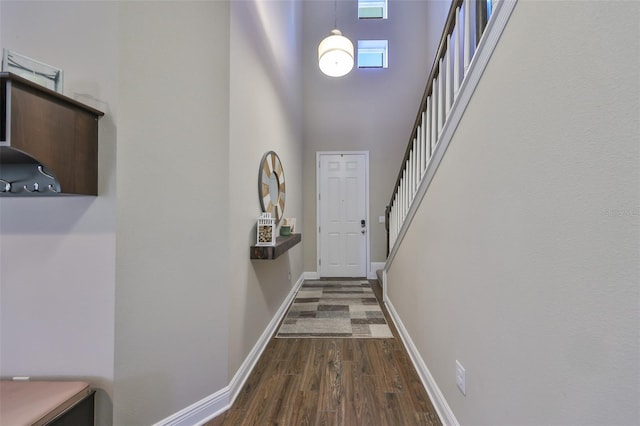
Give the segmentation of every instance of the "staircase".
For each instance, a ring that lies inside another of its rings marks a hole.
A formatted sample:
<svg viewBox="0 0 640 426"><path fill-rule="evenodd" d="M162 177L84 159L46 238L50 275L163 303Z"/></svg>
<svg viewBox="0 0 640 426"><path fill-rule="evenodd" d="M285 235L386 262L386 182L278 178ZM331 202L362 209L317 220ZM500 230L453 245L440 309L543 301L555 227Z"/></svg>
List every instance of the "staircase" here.
<svg viewBox="0 0 640 426"><path fill-rule="evenodd" d="M419 109L389 203L386 208L387 254L392 256L397 242L403 235L446 150L446 146L478 81L496 43L515 4L515 0L453 0L451 6Z"/></svg>
<svg viewBox="0 0 640 426"><path fill-rule="evenodd" d="M477 43L465 43L473 18L474 3L454 3L414 126L387 211L389 254L382 274L385 305L444 424L639 424L638 351L638 240L639 235L638 148L640 8L636 2L532 2L503 0L488 7L491 13ZM474 49L467 68L465 46Z"/></svg>
<svg viewBox="0 0 640 426"><path fill-rule="evenodd" d="M387 252L388 256L384 269L375 271L383 291L383 299L443 424L458 425L457 420L430 372L388 296L387 286L394 283L387 283L386 273L391 267L413 220L443 158L466 108L518 0L453 0L451 6L424 93L389 203L386 208Z"/></svg>

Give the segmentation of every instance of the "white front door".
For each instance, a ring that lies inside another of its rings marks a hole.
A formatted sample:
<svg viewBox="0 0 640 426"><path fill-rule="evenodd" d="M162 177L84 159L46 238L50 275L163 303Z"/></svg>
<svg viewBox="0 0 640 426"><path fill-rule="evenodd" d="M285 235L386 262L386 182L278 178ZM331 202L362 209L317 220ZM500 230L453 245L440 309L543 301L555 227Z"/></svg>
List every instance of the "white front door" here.
<svg viewBox="0 0 640 426"><path fill-rule="evenodd" d="M318 255L318 270L321 277L367 277L368 245L368 153L364 153L318 153Z"/></svg>

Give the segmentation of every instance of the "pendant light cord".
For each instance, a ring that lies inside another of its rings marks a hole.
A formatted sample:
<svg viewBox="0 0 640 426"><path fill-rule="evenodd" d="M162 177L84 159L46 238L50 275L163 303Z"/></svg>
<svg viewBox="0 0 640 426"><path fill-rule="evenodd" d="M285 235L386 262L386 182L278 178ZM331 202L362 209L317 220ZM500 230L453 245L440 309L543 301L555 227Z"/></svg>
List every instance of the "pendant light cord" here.
<svg viewBox="0 0 640 426"><path fill-rule="evenodd" d="M334 0L334 29L337 29L337 0Z"/></svg>

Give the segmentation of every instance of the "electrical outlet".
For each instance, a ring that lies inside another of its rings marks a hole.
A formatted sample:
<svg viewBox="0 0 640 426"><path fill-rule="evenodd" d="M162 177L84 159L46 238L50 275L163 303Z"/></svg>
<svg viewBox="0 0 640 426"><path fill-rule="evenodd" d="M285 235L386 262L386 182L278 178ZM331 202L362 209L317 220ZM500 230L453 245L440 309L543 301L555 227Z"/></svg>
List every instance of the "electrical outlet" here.
<svg viewBox="0 0 640 426"><path fill-rule="evenodd" d="M464 368L457 359L456 361L456 384L462 394L466 396L466 373Z"/></svg>

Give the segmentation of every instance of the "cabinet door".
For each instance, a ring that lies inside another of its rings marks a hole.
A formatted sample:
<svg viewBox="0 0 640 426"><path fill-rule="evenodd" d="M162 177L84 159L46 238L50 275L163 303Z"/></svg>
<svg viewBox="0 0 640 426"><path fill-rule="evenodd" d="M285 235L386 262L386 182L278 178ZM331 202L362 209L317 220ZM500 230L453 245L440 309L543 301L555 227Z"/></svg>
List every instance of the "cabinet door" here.
<svg viewBox="0 0 640 426"><path fill-rule="evenodd" d="M22 151L35 158L53 172L59 182L63 193L74 194L97 195L98 133L97 117L90 112L27 85L11 81L10 146Z"/></svg>

